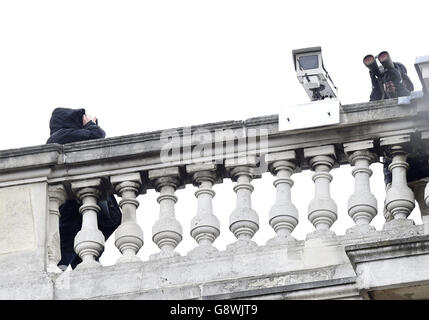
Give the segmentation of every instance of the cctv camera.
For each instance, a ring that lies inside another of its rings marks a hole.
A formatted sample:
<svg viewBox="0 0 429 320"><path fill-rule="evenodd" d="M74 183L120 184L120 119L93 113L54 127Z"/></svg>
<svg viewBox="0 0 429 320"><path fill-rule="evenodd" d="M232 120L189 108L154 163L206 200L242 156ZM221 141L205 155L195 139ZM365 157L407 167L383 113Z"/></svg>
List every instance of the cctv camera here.
<svg viewBox="0 0 429 320"><path fill-rule="evenodd" d="M326 98L336 98L337 94L337 89L333 83L325 68L324 68L321 51L321 47L312 47L310 48L297 49L292 51L297 78L302 85L312 101L318 100L322 100Z"/></svg>
<svg viewBox="0 0 429 320"><path fill-rule="evenodd" d="M427 93L429 90L429 56L420 56L422 57L417 57L415 61L415 67L420 81L422 85L423 92Z"/></svg>

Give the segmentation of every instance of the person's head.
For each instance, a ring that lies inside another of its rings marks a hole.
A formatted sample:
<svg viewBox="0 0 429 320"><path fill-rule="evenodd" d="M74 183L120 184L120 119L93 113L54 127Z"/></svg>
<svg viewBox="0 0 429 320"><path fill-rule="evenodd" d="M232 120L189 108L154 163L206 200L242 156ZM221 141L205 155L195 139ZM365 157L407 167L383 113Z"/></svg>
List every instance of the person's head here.
<svg viewBox="0 0 429 320"><path fill-rule="evenodd" d="M86 115L85 109L81 108L82 109L61 108L61 107L53 110L49 125L50 125L51 134L60 129L80 129L84 126L90 121L92 121L97 125L98 121L96 117Z"/></svg>
<svg viewBox="0 0 429 320"><path fill-rule="evenodd" d="M83 124L83 117L85 114L85 109L58 108L53 110L49 125L50 126L51 134L56 131L60 129L70 129L68 128L78 129L82 128Z"/></svg>

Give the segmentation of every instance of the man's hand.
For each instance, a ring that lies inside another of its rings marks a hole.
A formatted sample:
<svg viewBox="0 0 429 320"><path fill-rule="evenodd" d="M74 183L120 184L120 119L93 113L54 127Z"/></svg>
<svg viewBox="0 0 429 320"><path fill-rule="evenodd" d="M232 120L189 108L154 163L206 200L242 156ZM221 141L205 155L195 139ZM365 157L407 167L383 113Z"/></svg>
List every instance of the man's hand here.
<svg viewBox="0 0 429 320"><path fill-rule="evenodd" d="M95 125L96 123L97 125L97 118L94 116L89 116L89 118L88 116L89 120L93 121Z"/></svg>
<svg viewBox="0 0 429 320"><path fill-rule="evenodd" d="M83 120L82 118L83 126L85 126L89 121L93 121L95 125L97 122L97 118L94 116L87 116L86 114L84 115L83 116Z"/></svg>

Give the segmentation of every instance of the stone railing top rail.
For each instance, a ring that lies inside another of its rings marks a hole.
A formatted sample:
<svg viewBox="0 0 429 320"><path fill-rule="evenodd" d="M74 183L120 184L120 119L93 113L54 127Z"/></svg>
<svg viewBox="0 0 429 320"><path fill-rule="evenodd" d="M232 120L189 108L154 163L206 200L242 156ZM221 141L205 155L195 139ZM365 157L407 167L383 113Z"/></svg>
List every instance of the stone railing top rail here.
<svg viewBox="0 0 429 320"><path fill-rule="evenodd" d="M24 171L28 169L52 167L56 169L49 175L51 179L79 176L115 170L115 173L123 173L134 169L145 170L188 164L195 161L185 156L175 162L165 163L160 163L160 151L165 142L161 141L162 134L169 131L171 136L185 137L196 131L212 132L226 130L234 130L246 137L263 128L268 136L268 153L290 150L294 150L325 145L334 145L338 148L337 157L338 163L346 163L347 159L342 149L343 143L371 139L375 140L375 148L379 148L377 139L382 137L407 134L411 135L416 142L427 136L429 129L429 101L420 95L414 95L408 99L393 99L340 106L340 123L335 125L287 131L278 131L278 115L274 115L251 118L243 121L227 121L122 136L72 143L63 145L53 144L6 150L0 151L0 176L18 171ZM309 168L301 151L297 152L297 159L301 168ZM10 180L10 177L0 177L0 181ZM196 162L209 161L214 159L200 159ZM229 157L220 156L224 159Z"/></svg>

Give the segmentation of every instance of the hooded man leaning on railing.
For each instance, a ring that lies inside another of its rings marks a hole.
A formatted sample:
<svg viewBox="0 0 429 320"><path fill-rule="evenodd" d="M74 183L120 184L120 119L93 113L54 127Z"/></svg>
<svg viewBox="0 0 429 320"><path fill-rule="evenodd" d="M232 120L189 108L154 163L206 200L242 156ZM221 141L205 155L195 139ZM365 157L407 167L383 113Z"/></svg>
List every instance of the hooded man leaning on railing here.
<svg viewBox="0 0 429 320"><path fill-rule="evenodd" d="M57 108L53 110L50 122L50 136L46 143L57 143L62 144L80 141L103 138L105 137L105 133L102 128L98 126L98 121L96 117L91 117L87 116L84 109ZM60 232L61 254L61 259L58 265L60 269L65 270L70 264L73 269L82 261L78 255L74 252L74 239L76 235L80 230L82 225L82 217L79 211L80 203L75 199L69 199L59 208L60 214L59 228ZM98 216L98 228L103 234L106 241L120 224L122 215L116 199L113 195L109 195L106 199L102 199L98 203L101 210Z"/></svg>
<svg viewBox="0 0 429 320"><path fill-rule="evenodd" d="M369 55L365 56L363 60L364 64L368 67L372 85L372 90L370 96L370 101L402 97L403 96L409 96L414 89L414 85L408 76L406 67L401 63L392 61L387 51L383 51L376 57ZM424 199L424 188L422 188L422 183L418 183L423 179L429 177L429 156L425 150L417 148L408 155L407 160L409 167L407 171L407 181L409 186L413 191L420 208L422 216L429 216L429 207L426 206ZM393 159L385 158L383 171L386 186L386 190L389 189L392 181L392 174L388 167ZM376 58L381 63L381 67L377 65ZM393 217L385 217L389 220Z"/></svg>

